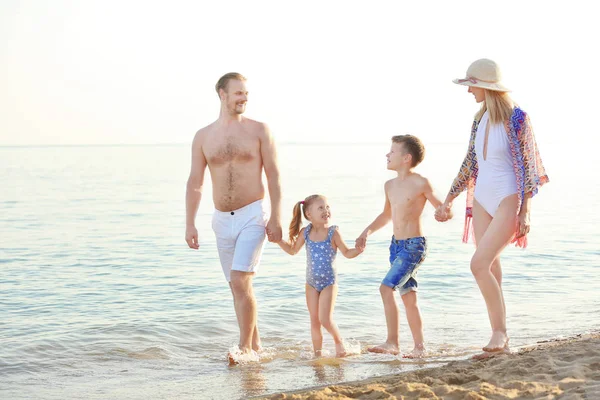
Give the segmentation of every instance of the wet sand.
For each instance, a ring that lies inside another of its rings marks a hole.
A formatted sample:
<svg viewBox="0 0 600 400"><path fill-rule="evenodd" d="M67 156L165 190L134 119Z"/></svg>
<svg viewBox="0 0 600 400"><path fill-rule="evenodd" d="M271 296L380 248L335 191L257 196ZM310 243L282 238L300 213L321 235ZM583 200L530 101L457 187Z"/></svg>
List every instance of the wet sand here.
<svg viewBox="0 0 600 400"><path fill-rule="evenodd" d="M485 399L600 399L600 332L570 338L550 340L515 350L510 354L504 354L483 360L467 360L455 361L441 367L388 376L285 393L272 394L259 399L278 400L282 399L291 400L308 399L312 400L329 399Z"/></svg>

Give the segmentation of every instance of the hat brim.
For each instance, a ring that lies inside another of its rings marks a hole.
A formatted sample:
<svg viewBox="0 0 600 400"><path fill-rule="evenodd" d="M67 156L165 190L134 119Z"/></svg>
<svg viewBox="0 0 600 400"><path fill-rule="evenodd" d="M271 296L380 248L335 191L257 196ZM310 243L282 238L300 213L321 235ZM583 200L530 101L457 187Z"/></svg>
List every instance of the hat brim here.
<svg viewBox="0 0 600 400"><path fill-rule="evenodd" d="M476 87L494 91L503 92L510 92L511 90L499 83L486 82L482 81L477 81L477 83L474 83L466 78L462 78L460 79L458 78L453 80L453 83L460 85Z"/></svg>

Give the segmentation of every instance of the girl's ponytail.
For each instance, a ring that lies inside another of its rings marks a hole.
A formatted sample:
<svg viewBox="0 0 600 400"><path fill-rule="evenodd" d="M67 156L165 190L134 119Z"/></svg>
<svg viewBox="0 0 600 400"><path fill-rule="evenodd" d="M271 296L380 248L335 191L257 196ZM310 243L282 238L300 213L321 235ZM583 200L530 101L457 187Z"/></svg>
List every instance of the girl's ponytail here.
<svg viewBox="0 0 600 400"><path fill-rule="evenodd" d="M293 211L293 215L292 220L289 227L289 239L292 244L297 240L301 228L302 222L302 207L305 201L298 201L294 206Z"/></svg>

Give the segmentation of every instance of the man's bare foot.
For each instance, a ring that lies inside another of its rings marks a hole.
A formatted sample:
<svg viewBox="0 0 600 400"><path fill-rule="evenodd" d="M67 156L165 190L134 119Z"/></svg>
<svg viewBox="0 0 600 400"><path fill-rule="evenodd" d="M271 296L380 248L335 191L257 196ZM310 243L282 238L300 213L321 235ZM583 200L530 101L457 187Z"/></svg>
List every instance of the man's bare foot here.
<svg viewBox="0 0 600 400"><path fill-rule="evenodd" d="M377 353L382 353L389 354L398 355L399 353L398 345L392 344L391 344L387 342L386 343L366 349L370 352Z"/></svg>
<svg viewBox="0 0 600 400"><path fill-rule="evenodd" d="M239 361L236 360L232 353L228 353L228 355L227 356L229 365L232 366L239 364Z"/></svg>
<svg viewBox="0 0 600 400"><path fill-rule="evenodd" d="M403 355L403 358L413 359L417 359L424 358L426 354L426 350L424 345L422 344L420 345L416 345L410 353Z"/></svg>
<svg viewBox="0 0 600 400"><path fill-rule="evenodd" d="M345 347L343 343L344 342L340 342L335 345L336 349L336 357L341 358L346 356L347 354Z"/></svg>
<svg viewBox="0 0 600 400"><path fill-rule="evenodd" d="M314 356L317 357L322 357L322 349L317 349L319 350L314 350Z"/></svg>
<svg viewBox="0 0 600 400"><path fill-rule="evenodd" d="M484 352L499 352L504 351L508 347L508 343L509 339L505 332L499 331L494 331L490 340L488 344L482 348Z"/></svg>
<svg viewBox="0 0 600 400"><path fill-rule="evenodd" d="M261 344L257 344L259 345L253 345L253 349L255 352L260 354L262 352L263 348Z"/></svg>
<svg viewBox="0 0 600 400"><path fill-rule="evenodd" d="M258 361L259 359L258 354L250 348L236 348L230 350L227 356L228 361L230 366L237 365L241 362L254 361Z"/></svg>

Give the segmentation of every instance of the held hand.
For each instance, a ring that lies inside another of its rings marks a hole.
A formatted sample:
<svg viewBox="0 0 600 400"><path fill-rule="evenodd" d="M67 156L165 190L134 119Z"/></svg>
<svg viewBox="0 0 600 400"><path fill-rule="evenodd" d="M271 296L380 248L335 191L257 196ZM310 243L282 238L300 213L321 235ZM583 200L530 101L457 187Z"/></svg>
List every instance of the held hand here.
<svg viewBox="0 0 600 400"><path fill-rule="evenodd" d="M281 223L278 218L271 218L268 222L266 228L267 237L269 242L275 243L279 243L282 239L282 228Z"/></svg>
<svg viewBox="0 0 600 400"><path fill-rule="evenodd" d="M434 215L435 219L439 222L445 222L452 218L453 214L451 210L452 204L453 203L443 203L443 204L439 206L436 210Z"/></svg>
<svg viewBox="0 0 600 400"><path fill-rule="evenodd" d="M448 220L453 218L453 214L452 209L453 203L451 202L449 203L444 203L446 214Z"/></svg>
<svg viewBox="0 0 600 400"><path fill-rule="evenodd" d="M359 236L355 241L355 248L361 252L361 254L364 250L366 246L367 240L367 236L363 234L364 235Z"/></svg>
<svg viewBox="0 0 600 400"><path fill-rule="evenodd" d="M529 233L530 229L530 219L529 212L523 212L525 213L521 213L518 215L517 224L517 232L516 237L517 239L527 235Z"/></svg>
<svg viewBox="0 0 600 400"><path fill-rule="evenodd" d="M186 230L185 239L189 247L193 249L199 249L198 230L193 226L189 227L187 227Z"/></svg>
<svg viewBox="0 0 600 400"><path fill-rule="evenodd" d="M434 217L438 222L443 222L447 221L447 217L445 209L443 204L437 208L435 212Z"/></svg>

